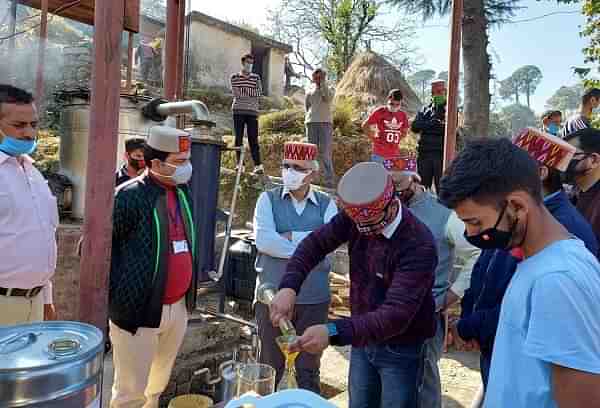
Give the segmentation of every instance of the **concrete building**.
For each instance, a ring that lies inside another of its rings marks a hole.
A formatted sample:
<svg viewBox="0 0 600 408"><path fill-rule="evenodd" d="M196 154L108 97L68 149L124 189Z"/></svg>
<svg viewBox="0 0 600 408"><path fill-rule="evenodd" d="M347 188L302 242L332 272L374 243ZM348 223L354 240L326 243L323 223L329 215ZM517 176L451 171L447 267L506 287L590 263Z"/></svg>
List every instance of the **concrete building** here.
<svg viewBox="0 0 600 408"><path fill-rule="evenodd" d="M229 88L229 81L232 74L239 71L241 67L240 57L251 52L255 57L255 63L254 72L260 75L262 79L264 94L268 96L280 97L284 95L285 78L284 73L284 57L292 51L291 46L266 37L252 31L198 12L194 11L188 16L190 23L190 38L189 42L190 52L188 65L189 79L196 86L211 88ZM140 35L146 40L150 40L160 34L165 24L149 16L142 16Z"/></svg>

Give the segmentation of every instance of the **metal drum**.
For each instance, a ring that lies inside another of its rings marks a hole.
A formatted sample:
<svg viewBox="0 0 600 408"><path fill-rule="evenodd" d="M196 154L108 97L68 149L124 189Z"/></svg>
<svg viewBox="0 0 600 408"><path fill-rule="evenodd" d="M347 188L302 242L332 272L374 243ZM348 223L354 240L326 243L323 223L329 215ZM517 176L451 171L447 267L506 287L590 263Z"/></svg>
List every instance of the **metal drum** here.
<svg viewBox="0 0 600 408"><path fill-rule="evenodd" d="M0 407L5 408L25 407L46 408L99 408L101 404L104 341L102 332L93 326L74 322L47 322L24 325L0 327Z"/></svg>

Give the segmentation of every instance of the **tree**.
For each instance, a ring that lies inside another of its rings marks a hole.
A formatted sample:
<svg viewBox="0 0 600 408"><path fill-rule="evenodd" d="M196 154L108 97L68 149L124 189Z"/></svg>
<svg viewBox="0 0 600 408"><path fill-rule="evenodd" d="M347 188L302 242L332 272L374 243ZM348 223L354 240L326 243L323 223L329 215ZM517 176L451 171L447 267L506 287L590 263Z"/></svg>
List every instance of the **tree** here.
<svg viewBox="0 0 600 408"><path fill-rule="evenodd" d="M501 98L506 100L510 99L514 97L515 104L520 104L519 100L519 96L521 89L520 83L514 75L511 76L501 81L500 80L500 84L499 93Z"/></svg>
<svg viewBox="0 0 600 408"><path fill-rule="evenodd" d="M600 87L600 80L592 76L592 72L600 72L600 3L596 0L583 0L582 12L586 17L586 22L580 34L589 40L589 44L583 49L585 64L590 64L593 66L579 67L573 67L574 73L578 75L582 78L585 87Z"/></svg>
<svg viewBox="0 0 600 408"><path fill-rule="evenodd" d="M514 75L516 83L518 83L520 91L525 93L527 103L527 107L531 108L530 101L530 96L535 93L537 88L541 82L543 75L541 71L537 66L531 65L527 65L522 67L515 71Z"/></svg>
<svg viewBox="0 0 600 408"><path fill-rule="evenodd" d="M166 0L141 0L141 14L151 17L160 21L166 21Z"/></svg>
<svg viewBox="0 0 600 408"><path fill-rule="evenodd" d="M561 110L565 116L571 113L578 109L580 104L584 89L581 83L573 86L561 86L547 101L545 106L549 109Z"/></svg>
<svg viewBox="0 0 600 408"><path fill-rule="evenodd" d="M491 68L490 59L487 50L489 42L488 28L493 25L498 25L508 21L519 7L519 0L464 0L464 14L462 24L462 51L465 80L464 128L466 137L487 135L488 131L490 108L490 72ZM420 13L426 20L437 15L446 15L450 10L451 0L389 0L394 4L415 13ZM569 0L556 0L560 2L566 2Z"/></svg>
<svg viewBox="0 0 600 408"><path fill-rule="evenodd" d="M424 104L428 97L429 93L428 88L431 82L435 77L437 73L433 70L427 69L416 72L407 78L412 87L420 92L421 100Z"/></svg>
<svg viewBox="0 0 600 408"><path fill-rule="evenodd" d="M513 104L503 108L500 113L500 120L508 132L507 136L515 135L518 131L526 127L535 126L537 122L537 119L534 112L528 107L518 104Z"/></svg>
<svg viewBox="0 0 600 408"><path fill-rule="evenodd" d="M410 44L415 32L411 22L401 19L391 25L386 17L386 0L282 0L278 7L268 11L268 28L272 37L277 40L291 44L294 48L294 57L292 62L303 70L306 77L316 66L327 65L336 78L341 77L348 67L357 53L367 49L380 53L393 63L401 67L409 66L409 58L415 51Z"/></svg>

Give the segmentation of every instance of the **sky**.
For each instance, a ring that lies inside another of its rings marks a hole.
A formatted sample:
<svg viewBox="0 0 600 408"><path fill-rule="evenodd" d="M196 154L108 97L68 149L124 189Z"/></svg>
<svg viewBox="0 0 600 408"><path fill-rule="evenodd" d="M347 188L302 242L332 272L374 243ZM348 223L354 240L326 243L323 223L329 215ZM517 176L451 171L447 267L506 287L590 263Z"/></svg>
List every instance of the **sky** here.
<svg viewBox="0 0 600 408"><path fill-rule="evenodd" d="M488 50L492 56L493 69L499 79L504 79L509 76L518 68L524 65L537 65L543 73L543 79L531 101L532 107L538 114L545 110L545 103L561 85L574 85L577 81L570 67L583 65L583 56L580 50L586 45L586 40L580 37L579 32L586 19L579 13L580 5L559 5L554 1L522 0L521 5L525 7L515 13L514 23L492 28L490 32L490 46ZM278 4L280 0L255 0L243 2L239 0L220 0L215 2L203 0L192 0L192 8L215 17L232 21L242 21L258 27L264 27L266 23L267 9ZM449 49L449 35L448 18L419 22L415 41L424 62L421 68L433 69L438 72L447 70ZM519 21L543 16L552 13L561 13L526 22ZM578 12L574 14L561 14L566 12Z"/></svg>

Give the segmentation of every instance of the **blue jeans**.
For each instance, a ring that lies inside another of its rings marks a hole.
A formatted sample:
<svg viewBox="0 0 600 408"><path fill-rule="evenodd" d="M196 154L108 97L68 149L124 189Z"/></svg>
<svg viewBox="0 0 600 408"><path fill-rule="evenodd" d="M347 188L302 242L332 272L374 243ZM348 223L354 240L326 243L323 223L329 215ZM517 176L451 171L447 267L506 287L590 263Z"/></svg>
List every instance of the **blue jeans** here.
<svg viewBox="0 0 600 408"><path fill-rule="evenodd" d="M383 345L369 346L362 348L353 348L351 352L349 383L349 408L419 408L419 392L422 385L423 376L424 348L423 342L416 345Z"/></svg>
<svg viewBox="0 0 600 408"><path fill-rule="evenodd" d="M435 316L437 323L435 336L425 341L425 354L424 373L423 386L420 395L420 406L424 408L442 408L441 382L438 364L442 355L445 331L445 317L440 313L436 313Z"/></svg>

